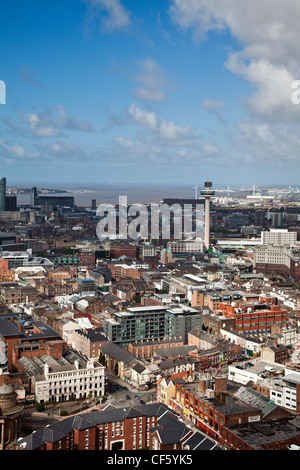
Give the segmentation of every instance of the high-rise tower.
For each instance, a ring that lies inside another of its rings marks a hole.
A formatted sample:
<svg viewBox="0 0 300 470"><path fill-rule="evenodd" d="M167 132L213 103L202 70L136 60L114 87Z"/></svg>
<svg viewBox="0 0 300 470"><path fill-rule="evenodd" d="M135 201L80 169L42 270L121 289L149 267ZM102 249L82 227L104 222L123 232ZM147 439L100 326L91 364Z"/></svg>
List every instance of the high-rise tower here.
<svg viewBox="0 0 300 470"><path fill-rule="evenodd" d="M0 211L5 211L6 209L6 178L2 178L0 181Z"/></svg>
<svg viewBox="0 0 300 470"><path fill-rule="evenodd" d="M210 182L205 182L205 189L201 190L201 194L205 199L205 234L204 243L206 250L208 250L210 245L210 198L214 196L215 192L212 188L212 183Z"/></svg>
<svg viewBox="0 0 300 470"><path fill-rule="evenodd" d="M35 200L37 197L37 188L35 187L33 187L30 192L30 200L31 206L35 206Z"/></svg>

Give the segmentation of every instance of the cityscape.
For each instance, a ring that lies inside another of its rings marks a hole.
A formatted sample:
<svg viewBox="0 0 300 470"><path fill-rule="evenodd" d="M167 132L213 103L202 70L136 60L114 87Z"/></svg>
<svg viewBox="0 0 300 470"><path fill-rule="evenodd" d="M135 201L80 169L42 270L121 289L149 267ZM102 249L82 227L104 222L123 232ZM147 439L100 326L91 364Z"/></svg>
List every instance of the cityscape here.
<svg viewBox="0 0 300 470"><path fill-rule="evenodd" d="M197 451L300 451L300 252L299 109L300 60L292 45L298 37L300 6L296 0L260 0L211 1L167 0L144 2L121 0L78 0L55 2L30 0L16 8L15 2L6 3L0 51L4 59L0 74L0 451L31 451L97 451L102 465L190 465L201 462Z"/></svg>

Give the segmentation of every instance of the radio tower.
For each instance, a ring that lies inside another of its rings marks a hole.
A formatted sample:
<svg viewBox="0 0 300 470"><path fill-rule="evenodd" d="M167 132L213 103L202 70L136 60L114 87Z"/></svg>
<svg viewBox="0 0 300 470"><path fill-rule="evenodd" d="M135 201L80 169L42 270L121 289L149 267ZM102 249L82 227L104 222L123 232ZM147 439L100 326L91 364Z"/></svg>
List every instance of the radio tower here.
<svg viewBox="0 0 300 470"><path fill-rule="evenodd" d="M208 250L210 245L210 198L214 196L215 195L215 191L211 189L212 187L212 183L210 182L205 182L205 189L201 190L201 194L205 199L205 234L204 241L205 249Z"/></svg>

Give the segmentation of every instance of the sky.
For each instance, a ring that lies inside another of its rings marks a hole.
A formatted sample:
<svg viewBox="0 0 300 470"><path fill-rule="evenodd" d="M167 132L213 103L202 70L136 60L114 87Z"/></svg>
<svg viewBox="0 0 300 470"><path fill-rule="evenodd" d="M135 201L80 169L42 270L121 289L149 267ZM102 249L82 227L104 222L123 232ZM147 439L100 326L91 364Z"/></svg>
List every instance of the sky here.
<svg viewBox="0 0 300 470"><path fill-rule="evenodd" d="M0 103L0 177L7 177L7 184L61 182L88 184L119 183L201 185L205 181L226 185L242 184L251 185L299 184L300 150L300 105L294 101L292 84L300 78L300 59L299 36L300 0L150 0L2 0L0 23L0 79L6 86L5 104Z"/></svg>

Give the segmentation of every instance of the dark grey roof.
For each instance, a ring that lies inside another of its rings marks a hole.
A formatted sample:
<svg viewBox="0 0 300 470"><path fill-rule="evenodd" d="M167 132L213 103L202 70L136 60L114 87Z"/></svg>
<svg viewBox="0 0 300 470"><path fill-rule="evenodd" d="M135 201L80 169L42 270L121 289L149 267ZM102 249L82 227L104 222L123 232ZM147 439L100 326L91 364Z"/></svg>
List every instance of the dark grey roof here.
<svg viewBox="0 0 300 470"><path fill-rule="evenodd" d="M155 349L155 355L158 356L164 357L183 356L187 356L190 351L194 351L198 349L197 346L189 345L191 346L185 345L187 346L176 347L161 349Z"/></svg>
<svg viewBox="0 0 300 470"><path fill-rule="evenodd" d="M138 373L142 373L145 369L146 370L145 366L141 365L143 364L138 363L136 364L132 367L132 370L134 370Z"/></svg>
<svg viewBox="0 0 300 470"><path fill-rule="evenodd" d="M99 350L110 357L118 361L118 362L122 362L126 364L136 359L136 357L121 347L113 343L109 342L100 347Z"/></svg>
<svg viewBox="0 0 300 470"><path fill-rule="evenodd" d="M16 335L21 337L24 336L18 329L16 325L12 324L7 318L0 318L0 335L3 336L16 336Z"/></svg>
<svg viewBox="0 0 300 470"><path fill-rule="evenodd" d="M194 434L185 441L184 446L185 450L223 450L218 444L209 438L205 435L198 431L197 430Z"/></svg>
<svg viewBox="0 0 300 470"><path fill-rule="evenodd" d="M256 450L262 450L264 445L268 444L268 445L280 442L287 443L287 435L289 440L300 437L299 436L300 416L294 416L294 417L286 419L271 420L267 422L248 423L235 428L235 434L249 445L250 445Z"/></svg>
<svg viewBox="0 0 300 470"><path fill-rule="evenodd" d="M74 429L80 430L90 428L96 425L103 424L110 422L124 421L127 418L131 418L143 416L155 416L159 417L165 413L168 409L165 404L156 403L146 405L130 408L116 408L110 405L103 410L84 413L74 416L67 417L56 423L50 425L43 429L33 433L20 440L16 441L16 444L24 447L28 450L34 450L42 447L45 442L54 442L60 440Z"/></svg>
<svg viewBox="0 0 300 470"><path fill-rule="evenodd" d="M188 434L192 431L188 428L173 415L170 411L166 411L157 421L157 426L150 429L151 433L157 432L161 441L162 445L168 445L178 443Z"/></svg>
<svg viewBox="0 0 300 470"><path fill-rule="evenodd" d="M106 293L102 296L101 300L103 301L110 302L114 302L120 299L116 296L110 293Z"/></svg>
<svg viewBox="0 0 300 470"><path fill-rule="evenodd" d="M53 443L63 439L64 438L66 434L64 433L59 432L57 429L45 428L44 431L43 440Z"/></svg>
<svg viewBox="0 0 300 470"><path fill-rule="evenodd" d="M99 328L101 327L97 328L94 328L96 329L90 328L85 330L81 330L77 333L86 337L92 342L99 342L108 341L108 339L105 334L103 328Z"/></svg>

